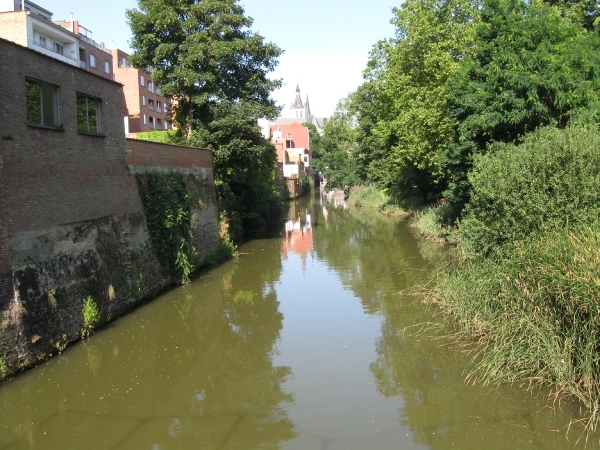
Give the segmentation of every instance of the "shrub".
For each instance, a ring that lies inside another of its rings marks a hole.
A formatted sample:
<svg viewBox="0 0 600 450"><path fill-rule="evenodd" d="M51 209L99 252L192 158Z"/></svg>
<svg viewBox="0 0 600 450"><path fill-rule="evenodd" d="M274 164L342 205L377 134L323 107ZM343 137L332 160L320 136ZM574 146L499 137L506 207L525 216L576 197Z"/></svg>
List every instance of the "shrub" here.
<svg viewBox="0 0 600 450"><path fill-rule="evenodd" d="M574 126L562 130L551 128L541 129L527 136L521 145L497 145L492 152L476 158L469 179L472 187L470 200L466 207L464 217L459 226L461 241L468 253L487 254L506 242L521 240L538 230L549 230L562 227L567 224L584 223L599 217L600 209L600 133L597 127L585 126Z"/></svg>
<svg viewBox="0 0 600 450"><path fill-rule="evenodd" d="M8 367L4 358L5 357L0 357L0 376L5 377L7 376L9 372Z"/></svg>
<svg viewBox="0 0 600 450"><path fill-rule="evenodd" d="M228 183L229 189L223 189L223 196L225 213L230 221L230 226L234 229L238 220L241 225L244 233L253 232L261 232L266 230L274 225L279 224L282 217L282 211L280 205L280 200L274 188L268 185L261 184L252 180L244 174L233 175ZM238 237L232 232L234 239Z"/></svg>
<svg viewBox="0 0 600 450"><path fill-rule="evenodd" d="M143 132L137 134L137 139L162 143L186 145L185 139L181 135L181 134L174 130L166 130L162 131Z"/></svg>
<svg viewBox="0 0 600 450"><path fill-rule="evenodd" d="M372 185L368 186L358 186L351 189L349 197L347 201L348 204L354 206L362 206L382 209L383 207L391 202L390 197Z"/></svg>
<svg viewBox="0 0 600 450"><path fill-rule="evenodd" d="M443 241L452 233L453 229L449 226L445 224L445 219L448 215L447 211L448 205L444 203L440 203L415 212L410 222L411 227L419 234L430 240L437 241Z"/></svg>
<svg viewBox="0 0 600 450"><path fill-rule="evenodd" d="M82 337L90 336L89 335L99 320L99 311L97 306L92 297L88 295L83 301L82 313L83 315L83 326L81 331Z"/></svg>

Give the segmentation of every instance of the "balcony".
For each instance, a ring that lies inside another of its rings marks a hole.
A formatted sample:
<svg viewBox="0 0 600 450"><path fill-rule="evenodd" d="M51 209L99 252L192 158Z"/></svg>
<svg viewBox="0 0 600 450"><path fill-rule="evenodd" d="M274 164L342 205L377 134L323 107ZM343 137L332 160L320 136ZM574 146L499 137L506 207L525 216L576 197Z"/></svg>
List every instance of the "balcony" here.
<svg viewBox="0 0 600 450"><path fill-rule="evenodd" d="M40 47L57 54L74 61L77 61L77 59L73 57L68 55L61 51L54 48L54 47L46 45L37 41L33 41L33 44Z"/></svg>

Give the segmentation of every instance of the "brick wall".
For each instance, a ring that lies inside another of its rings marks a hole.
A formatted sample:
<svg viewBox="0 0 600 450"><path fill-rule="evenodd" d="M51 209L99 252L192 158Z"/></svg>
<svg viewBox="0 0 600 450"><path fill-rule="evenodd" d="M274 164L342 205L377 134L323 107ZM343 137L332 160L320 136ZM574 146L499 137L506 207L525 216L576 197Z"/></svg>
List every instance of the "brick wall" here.
<svg viewBox="0 0 600 450"><path fill-rule="evenodd" d="M25 11L18 11L16 12L12 12L0 13L0 38L6 39L26 47L27 45L27 27L26 23L27 15Z"/></svg>
<svg viewBox="0 0 600 450"><path fill-rule="evenodd" d="M124 151L125 143L122 115L122 88L119 84L93 75L7 41L0 40L0 132L4 173L5 225L10 233L38 229L138 211L142 209L134 180L127 175ZM25 86L26 76L59 86L60 119L63 126L62 131L36 128L27 125ZM76 92L80 92L102 99L101 115L103 136L92 136L77 133Z"/></svg>
<svg viewBox="0 0 600 450"><path fill-rule="evenodd" d="M0 155L0 312L6 309L9 301L13 298L12 269L8 231L3 220L5 208L5 198L3 172L2 152Z"/></svg>
<svg viewBox="0 0 600 450"><path fill-rule="evenodd" d="M147 141L132 139L126 139L126 161L128 166L164 167L171 168L185 167L188 168L213 168L212 151L209 149L202 149L198 148L157 143Z"/></svg>

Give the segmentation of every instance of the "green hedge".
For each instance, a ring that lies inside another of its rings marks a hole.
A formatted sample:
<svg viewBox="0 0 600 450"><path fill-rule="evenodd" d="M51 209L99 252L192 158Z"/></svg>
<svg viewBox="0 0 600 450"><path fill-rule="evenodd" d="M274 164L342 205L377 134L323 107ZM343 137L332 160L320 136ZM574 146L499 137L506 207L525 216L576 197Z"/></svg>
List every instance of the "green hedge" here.
<svg viewBox="0 0 600 450"><path fill-rule="evenodd" d="M522 240L535 231L561 228L567 224L586 223L598 219L600 211L600 133L597 127L574 126L565 129L545 128L528 135L520 146L510 145L497 146L491 153L476 158L469 180L472 186L471 197L459 226L461 242L467 253L488 254L507 242Z"/></svg>

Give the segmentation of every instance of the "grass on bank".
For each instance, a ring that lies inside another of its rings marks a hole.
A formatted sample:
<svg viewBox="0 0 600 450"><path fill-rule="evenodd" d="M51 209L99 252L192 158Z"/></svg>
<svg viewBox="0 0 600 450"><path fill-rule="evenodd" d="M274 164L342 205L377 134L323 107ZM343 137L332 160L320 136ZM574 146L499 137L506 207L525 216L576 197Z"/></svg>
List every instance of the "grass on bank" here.
<svg viewBox="0 0 600 450"><path fill-rule="evenodd" d="M384 192L371 185L365 186L356 186L351 189L346 203L351 206L375 208L380 210L387 215L395 217L406 217L410 214L395 203L391 197Z"/></svg>
<svg viewBox="0 0 600 450"><path fill-rule="evenodd" d="M529 388L548 384L558 398L564 396L578 399L587 410L587 428L593 432L600 422L600 235L600 132L597 127L574 126L561 130L548 128L539 130L526 137L521 145L498 146L487 155L476 158L470 176L471 198L455 233L462 259L450 261L435 272L429 300L455 319L458 333L471 337L480 344L469 379L488 384L524 382ZM449 232L441 225L444 215L443 204L422 212L418 225L430 234Z"/></svg>
<svg viewBox="0 0 600 450"><path fill-rule="evenodd" d="M598 351L600 339L600 233L597 226L579 226L541 233L534 238L512 244L499 256L450 262L438 270L435 277L436 289L428 300L440 307L443 312L454 318L460 331L476 338L481 345L477 354L477 362L469 375L470 380L488 384L524 382L530 387L549 385L558 398L565 395L579 399L588 410L588 427L594 431L600 417L600 361Z"/></svg>

